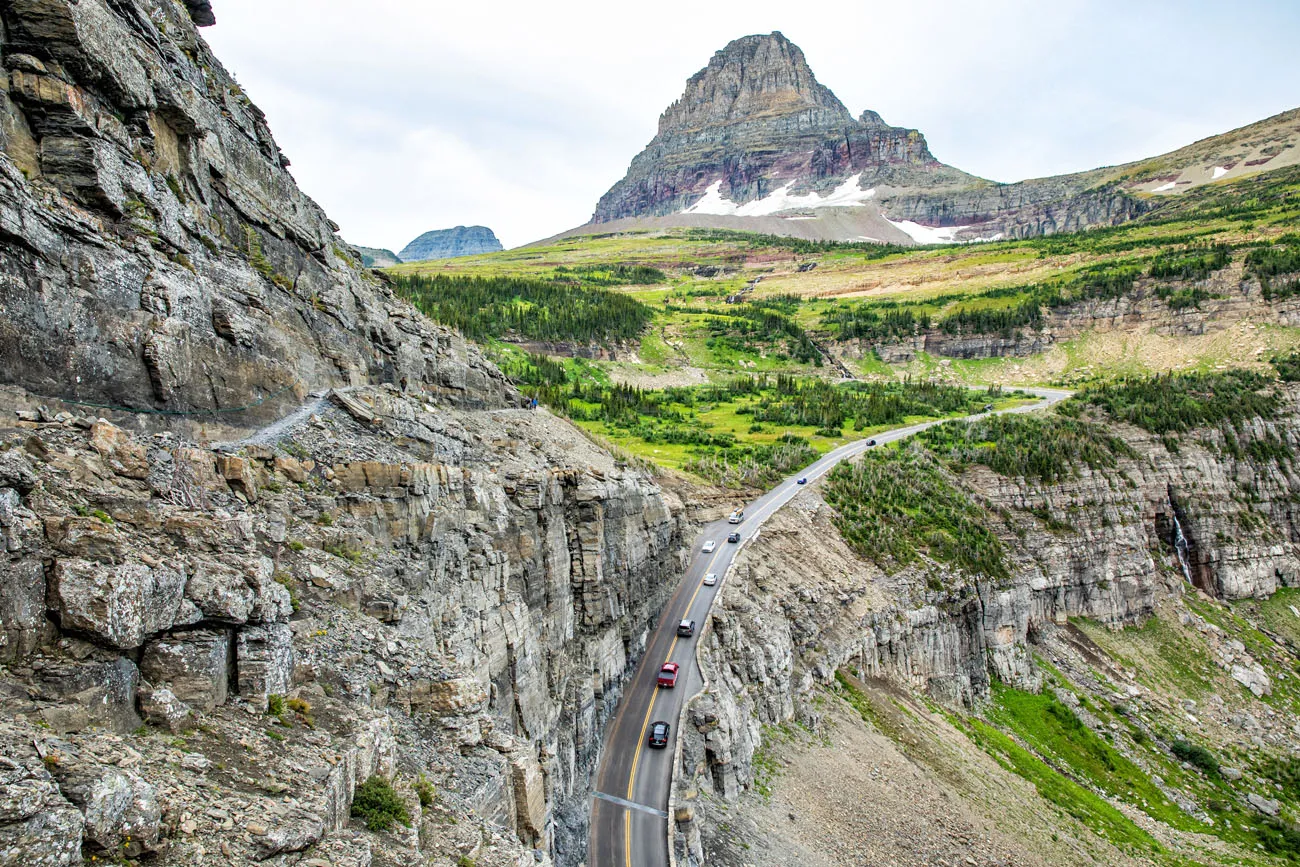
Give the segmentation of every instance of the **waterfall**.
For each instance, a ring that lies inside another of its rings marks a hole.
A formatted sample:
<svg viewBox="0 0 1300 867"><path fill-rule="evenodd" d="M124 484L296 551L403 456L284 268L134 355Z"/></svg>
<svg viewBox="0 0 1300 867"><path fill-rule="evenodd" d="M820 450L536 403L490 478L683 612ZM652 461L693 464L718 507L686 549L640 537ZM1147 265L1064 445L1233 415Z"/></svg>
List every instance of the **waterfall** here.
<svg viewBox="0 0 1300 867"><path fill-rule="evenodd" d="M1188 560L1188 554L1189 546L1176 513L1173 514L1174 538L1174 545L1181 569L1188 583L1193 583Z"/></svg>

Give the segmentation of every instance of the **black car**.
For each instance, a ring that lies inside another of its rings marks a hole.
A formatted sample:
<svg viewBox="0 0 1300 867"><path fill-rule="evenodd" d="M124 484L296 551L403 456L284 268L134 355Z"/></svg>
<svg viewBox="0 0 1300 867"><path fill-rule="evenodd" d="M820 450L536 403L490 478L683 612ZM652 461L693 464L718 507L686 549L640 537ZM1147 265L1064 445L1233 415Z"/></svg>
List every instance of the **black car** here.
<svg viewBox="0 0 1300 867"><path fill-rule="evenodd" d="M666 748L668 744L668 739L670 728L669 722L661 721L657 721L651 724L648 746L652 748Z"/></svg>
<svg viewBox="0 0 1300 867"><path fill-rule="evenodd" d="M807 484L807 478L805 477L800 477L797 481L798 486L799 485L803 485Z"/></svg>
<svg viewBox="0 0 1300 867"><path fill-rule="evenodd" d="M736 532L732 532L727 538L728 543L738 543L740 540L740 534Z"/></svg>
<svg viewBox="0 0 1300 867"><path fill-rule="evenodd" d="M870 439L867 443L868 448L869 447L873 447L877 445L877 443L875 439Z"/></svg>

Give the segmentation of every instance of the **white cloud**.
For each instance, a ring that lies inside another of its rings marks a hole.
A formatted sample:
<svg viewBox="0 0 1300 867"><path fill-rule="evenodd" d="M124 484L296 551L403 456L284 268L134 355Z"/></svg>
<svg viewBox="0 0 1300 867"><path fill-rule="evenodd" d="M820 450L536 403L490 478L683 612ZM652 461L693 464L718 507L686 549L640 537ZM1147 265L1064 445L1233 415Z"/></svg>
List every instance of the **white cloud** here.
<svg viewBox="0 0 1300 867"><path fill-rule="evenodd" d="M681 91L685 80L732 37L779 29L803 48L815 72L856 114L871 107L891 123L921 129L938 158L986 178L1014 180L1142 158L1294 106L1300 83L1291 48L1300 34L1300 6L1264 0L1210 2L1071 0L1047 4L1005 0L894 3L881 0L827 0L814 8L781 0L661 1L650 6L592 2L435 4L417 0L215 0L218 25L203 32L266 115L300 182L359 243L399 247L424 230L477 222L493 227L508 246L524 243L579 224L654 134L659 114ZM1224 69L1250 69L1250 87Z"/></svg>

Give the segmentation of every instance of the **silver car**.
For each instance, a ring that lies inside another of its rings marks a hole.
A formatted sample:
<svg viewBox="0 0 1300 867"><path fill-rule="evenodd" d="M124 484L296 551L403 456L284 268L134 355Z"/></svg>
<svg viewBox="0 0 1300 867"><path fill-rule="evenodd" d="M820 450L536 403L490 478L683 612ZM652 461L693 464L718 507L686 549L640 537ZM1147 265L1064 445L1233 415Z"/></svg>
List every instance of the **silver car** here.
<svg viewBox="0 0 1300 867"><path fill-rule="evenodd" d="M712 540L704 542L702 549L702 553L707 554L713 553L716 549L716 542Z"/></svg>
<svg viewBox="0 0 1300 867"><path fill-rule="evenodd" d="M705 575L702 584L710 587L717 585L717 573L710 572Z"/></svg>

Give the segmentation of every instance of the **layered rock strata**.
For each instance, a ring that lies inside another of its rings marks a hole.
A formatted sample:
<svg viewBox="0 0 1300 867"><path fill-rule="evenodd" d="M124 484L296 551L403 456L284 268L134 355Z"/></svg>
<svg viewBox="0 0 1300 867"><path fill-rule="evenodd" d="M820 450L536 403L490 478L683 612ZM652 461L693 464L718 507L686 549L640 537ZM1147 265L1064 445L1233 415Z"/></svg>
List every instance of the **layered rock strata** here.
<svg viewBox="0 0 1300 867"><path fill-rule="evenodd" d="M367 275L319 206L298 189L261 113L197 35L189 10L202 22L207 4L184 5L156 0L23 0L2 6L4 87L0 89L0 267L7 277L0 286L0 382L89 403L171 412L246 410L240 420L274 416L313 390L381 381L445 393L477 405L497 405L507 394L501 380L485 375L473 348L423 319Z"/></svg>
<svg viewBox="0 0 1300 867"><path fill-rule="evenodd" d="M506 841L573 864L584 856L589 774L598 757L604 728L681 563L680 503L639 472L625 469L566 423L530 410L467 411L408 397L394 387L354 391L350 400L368 409L367 421L328 405L269 445L235 445L215 452L162 433L148 438L70 414L0 427L0 532L4 542L0 687L7 744L33 743L60 756L77 755L89 774L115 773L107 756L126 734L141 759L126 777L153 794L191 784L167 769L168 732L185 736L186 758L222 787L273 776L297 792L293 810L258 834L183 815L191 799L163 808L146 849L165 863L187 863L199 848L268 858L266 835L289 835L281 851L324 851L347 826L352 787L376 774L429 781L445 814L490 823ZM28 845L32 855L101 852L105 840L71 821L62 834ZM387 759L340 766L326 761L362 735ZM257 813L257 797L278 798L276 786L233 808L220 788L211 794L212 809ZM370 840L374 851L421 852L420 841ZM315 763L339 779L314 792ZM62 759L52 762L55 788L78 804L59 777ZM443 827L423 849L430 854L448 835ZM134 819L109 823L123 835ZM0 834L29 834L0 822Z"/></svg>

